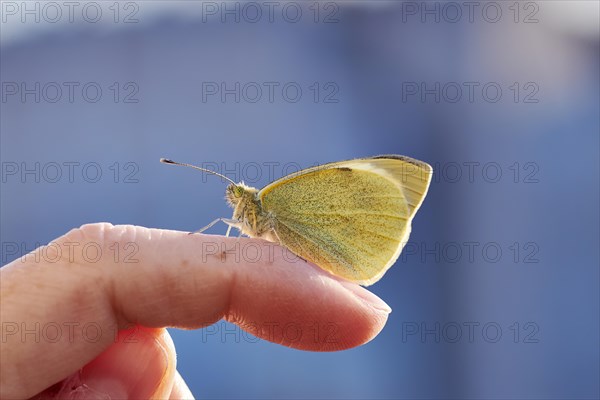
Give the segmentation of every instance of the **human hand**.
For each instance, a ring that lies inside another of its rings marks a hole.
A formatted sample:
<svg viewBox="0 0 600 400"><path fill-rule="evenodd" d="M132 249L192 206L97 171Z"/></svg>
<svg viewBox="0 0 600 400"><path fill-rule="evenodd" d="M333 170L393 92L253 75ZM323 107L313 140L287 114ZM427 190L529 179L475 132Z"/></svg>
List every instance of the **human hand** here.
<svg viewBox="0 0 600 400"><path fill-rule="evenodd" d="M229 238L131 226L117 226L101 223L82 226L0 269L0 318L2 329L0 348L0 398L97 398L191 398L192 394L176 370L175 347L165 327L194 329L206 327L223 318L260 338L302 350L329 351L348 349L368 342L381 331L391 310L383 301L360 286L338 280L320 269L292 256L279 246L261 240ZM314 325L335 327L335 335L314 335ZM294 324L300 334L290 338L281 327Z"/></svg>

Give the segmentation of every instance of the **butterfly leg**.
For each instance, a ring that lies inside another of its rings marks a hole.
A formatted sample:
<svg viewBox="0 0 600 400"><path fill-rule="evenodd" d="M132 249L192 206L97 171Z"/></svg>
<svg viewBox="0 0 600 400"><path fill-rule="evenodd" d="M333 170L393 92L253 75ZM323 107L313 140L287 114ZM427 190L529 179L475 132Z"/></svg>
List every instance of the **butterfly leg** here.
<svg viewBox="0 0 600 400"><path fill-rule="evenodd" d="M191 232L188 234L201 233L205 231L213 226L217 223L219 222L223 222L229 225L227 233L227 237L232 226L233 226L235 227L238 223L238 221L233 220L225 218L218 218L213 221L204 227L200 229L193 232Z"/></svg>
<svg viewBox="0 0 600 400"><path fill-rule="evenodd" d="M222 221L228 225L228 228L225 236L228 237L231 231L231 228L234 227L240 229L240 233L238 237L241 236L241 222L236 220L230 219L221 218Z"/></svg>
<svg viewBox="0 0 600 400"><path fill-rule="evenodd" d="M222 218L217 218L219 219L216 219L204 227L195 231L191 232L188 234L201 233L210 228L218 222L222 220Z"/></svg>
<svg viewBox="0 0 600 400"><path fill-rule="evenodd" d="M228 228L225 236L228 237L229 237L229 235L231 231L231 228L235 225L228 225ZM242 236L242 232L243 231L239 230L238 238Z"/></svg>
<svg viewBox="0 0 600 400"><path fill-rule="evenodd" d="M278 234L277 235L277 231L273 228L272 227L272 231L274 235L277 239L279 245L283 245L283 244Z"/></svg>

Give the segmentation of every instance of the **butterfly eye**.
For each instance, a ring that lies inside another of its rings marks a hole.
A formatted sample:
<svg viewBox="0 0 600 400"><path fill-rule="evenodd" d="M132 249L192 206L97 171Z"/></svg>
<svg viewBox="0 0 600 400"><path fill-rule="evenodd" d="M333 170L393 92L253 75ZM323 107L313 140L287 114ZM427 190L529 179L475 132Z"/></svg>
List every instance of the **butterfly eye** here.
<svg viewBox="0 0 600 400"><path fill-rule="evenodd" d="M243 188L239 187L240 186L235 186L232 184L227 187L227 191L231 196L235 198L239 198L242 197L243 193Z"/></svg>

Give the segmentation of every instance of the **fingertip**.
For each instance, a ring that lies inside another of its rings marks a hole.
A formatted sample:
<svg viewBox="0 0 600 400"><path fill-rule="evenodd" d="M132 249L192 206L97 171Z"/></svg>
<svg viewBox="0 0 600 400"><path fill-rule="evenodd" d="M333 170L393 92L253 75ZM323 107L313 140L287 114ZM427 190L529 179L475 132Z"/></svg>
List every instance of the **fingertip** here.
<svg viewBox="0 0 600 400"><path fill-rule="evenodd" d="M98 393L102 393L114 398L167 398L172 389L176 366L175 347L166 329L145 328L139 325L132 328L120 331L114 341L116 342L81 370L81 378L82 384Z"/></svg>
<svg viewBox="0 0 600 400"><path fill-rule="evenodd" d="M178 371L176 371L172 390L169 399L176 400L194 400L195 398L188 386L181 376Z"/></svg>
<svg viewBox="0 0 600 400"><path fill-rule="evenodd" d="M359 346L372 340L385 327L390 309L381 299L358 285L340 280L309 263L303 262L285 262L275 256L271 264L265 263L241 266L235 270L235 283L226 320L237 324L243 329L260 338L296 349L314 351L339 351Z"/></svg>
<svg viewBox="0 0 600 400"><path fill-rule="evenodd" d="M33 399L97 398L126 399L168 398L173 389L176 367L176 362L174 345L166 329L155 329L136 326L129 329L120 331L116 336L113 344L92 361L71 375L36 395Z"/></svg>

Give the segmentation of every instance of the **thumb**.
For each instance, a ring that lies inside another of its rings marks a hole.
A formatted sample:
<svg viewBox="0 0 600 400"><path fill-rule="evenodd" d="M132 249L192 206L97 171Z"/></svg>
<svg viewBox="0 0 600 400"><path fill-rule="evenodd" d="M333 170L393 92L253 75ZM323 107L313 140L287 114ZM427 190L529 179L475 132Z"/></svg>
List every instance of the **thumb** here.
<svg viewBox="0 0 600 400"><path fill-rule="evenodd" d="M34 398L50 399L54 398L59 399L67 398L76 399L134 399L169 398L172 389L175 376L176 366L175 348L171 338L165 329L149 328L138 326L129 329L120 331L117 335L114 343L97 357L73 375L47 389Z"/></svg>

